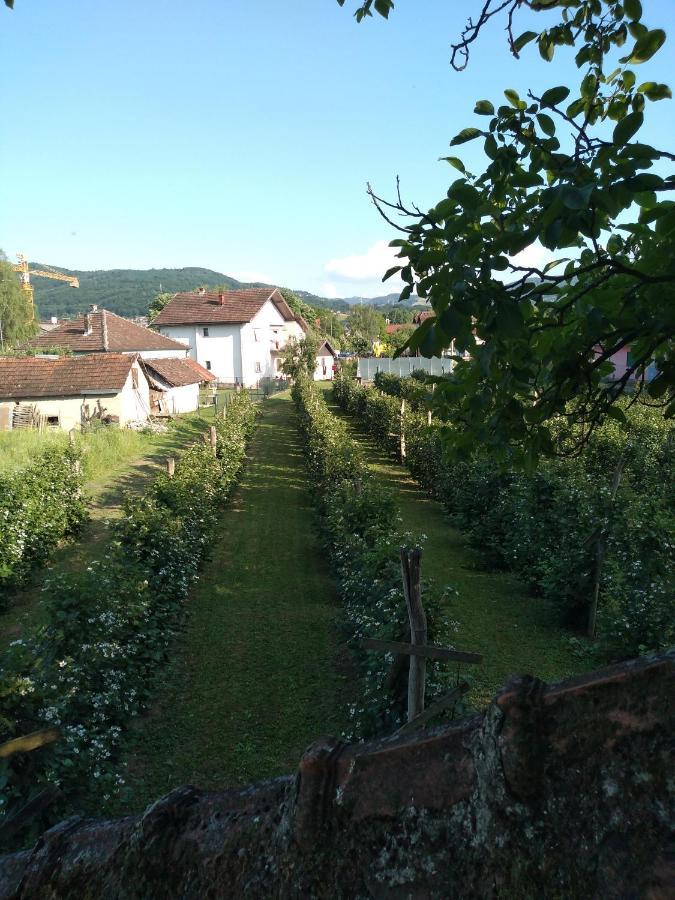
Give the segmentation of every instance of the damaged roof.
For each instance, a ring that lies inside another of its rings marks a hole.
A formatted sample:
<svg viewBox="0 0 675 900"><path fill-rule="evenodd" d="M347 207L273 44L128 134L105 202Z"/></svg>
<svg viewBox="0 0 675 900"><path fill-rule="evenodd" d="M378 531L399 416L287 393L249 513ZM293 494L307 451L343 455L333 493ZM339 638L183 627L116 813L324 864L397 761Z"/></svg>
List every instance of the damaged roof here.
<svg viewBox="0 0 675 900"><path fill-rule="evenodd" d="M0 358L0 399L9 400L30 399L50 397L77 397L87 394L115 394L120 392L125 384L131 368L138 358L134 355L111 353L71 357L49 358L42 357Z"/></svg>
<svg viewBox="0 0 675 900"><path fill-rule="evenodd" d="M94 310L70 320L59 323L52 329L26 342L25 346L36 349L45 349L60 347L76 352L112 352L162 350L172 350L184 354L187 349L185 345L106 310Z"/></svg>

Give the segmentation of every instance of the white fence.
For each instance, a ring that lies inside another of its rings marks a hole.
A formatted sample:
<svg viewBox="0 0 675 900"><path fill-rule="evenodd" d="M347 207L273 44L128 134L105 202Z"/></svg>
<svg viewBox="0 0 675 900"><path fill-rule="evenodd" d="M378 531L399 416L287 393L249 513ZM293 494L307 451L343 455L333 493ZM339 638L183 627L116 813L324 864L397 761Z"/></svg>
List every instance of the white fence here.
<svg viewBox="0 0 675 900"><path fill-rule="evenodd" d="M372 381L378 372L383 372L403 377L409 376L413 370L423 370L432 375L439 376L453 372L453 360L446 358L402 357L395 359L389 358L365 357L358 359L357 376L364 381Z"/></svg>

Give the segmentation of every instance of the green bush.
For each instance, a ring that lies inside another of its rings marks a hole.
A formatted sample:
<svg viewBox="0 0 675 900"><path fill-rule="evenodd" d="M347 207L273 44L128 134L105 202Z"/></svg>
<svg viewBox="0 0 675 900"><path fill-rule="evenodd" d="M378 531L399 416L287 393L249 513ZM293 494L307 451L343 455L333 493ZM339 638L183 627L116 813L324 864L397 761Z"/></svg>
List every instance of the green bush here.
<svg viewBox="0 0 675 900"><path fill-rule="evenodd" d="M86 502L82 495L82 477L79 470L80 452L72 447L48 446L22 470L0 475L0 609L8 602L9 592L23 582L32 568L44 561L60 540L76 531L87 516Z"/></svg>
<svg viewBox="0 0 675 900"><path fill-rule="evenodd" d="M455 523L464 530L487 564L516 571L534 594L559 607L562 617L573 627L584 627L593 590L598 529L608 534L600 585L599 636L612 656L622 658L671 645L675 639L672 597L673 573L672 535L674 528L672 487L675 482L671 432L660 411L636 405L626 410L627 424L609 420L594 433L581 458L547 460L533 472L500 470L478 447L468 461L449 461L443 454L442 430L452 428L451 421L428 426L422 413L411 411L404 416L407 462L412 473L431 494L444 504ZM335 382L334 397L392 452L397 452L401 410L397 400L382 397L378 391L345 379ZM620 459L624 466L615 500L611 499L611 482Z"/></svg>
<svg viewBox="0 0 675 900"><path fill-rule="evenodd" d="M128 495L123 502L124 515L114 526L114 539L105 559L92 564L84 573L53 576L44 587L48 623L30 640L13 642L0 669L0 742L48 726L58 727L63 737L55 745L0 761L0 813L11 813L47 783L62 788L62 798L33 826L36 833L59 817L83 810L92 799L98 809L120 789L124 781L117 763L117 750L130 718L143 710L185 614L185 601L207 551L218 512L236 481L244 461L246 445L255 423L255 408L244 393L228 407L227 420L217 420L217 456L206 442L197 443L180 454L173 479L161 473L142 497Z"/></svg>
<svg viewBox="0 0 675 900"><path fill-rule="evenodd" d="M389 733L404 722L407 702L407 682L405 671L390 691L385 690L384 683L392 664L392 656L362 650L361 641L366 638L406 641L410 639L408 616L402 589L399 555L400 546L420 543L418 538L402 533L400 516L393 495L377 485L370 475L359 448L349 435L345 423L334 416L311 382L302 379L294 385L293 392L305 440L307 463L316 494L322 530L326 541L345 611L345 627L354 659L362 678L362 700L349 710L353 725L349 738L364 738ZM447 634L447 626L441 615L438 601L428 587L424 592L430 642ZM428 666L427 695L432 698L448 687L438 664Z"/></svg>

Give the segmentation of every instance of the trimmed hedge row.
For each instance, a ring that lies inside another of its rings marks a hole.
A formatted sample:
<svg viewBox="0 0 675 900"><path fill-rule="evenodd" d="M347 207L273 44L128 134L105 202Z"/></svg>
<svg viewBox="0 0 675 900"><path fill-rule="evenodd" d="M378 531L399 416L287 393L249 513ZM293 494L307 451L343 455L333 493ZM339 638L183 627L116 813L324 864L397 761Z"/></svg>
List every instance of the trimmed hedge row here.
<svg viewBox="0 0 675 900"><path fill-rule="evenodd" d="M0 760L0 814L19 809L33 793L47 785L58 785L64 796L50 808L48 817L35 822L34 831L39 832L51 821L83 809L91 799L99 810L125 783L117 762L119 744L130 717L142 711L183 620L189 589L207 552L219 511L239 476L256 417L255 406L244 393L229 404L226 420L217 420L217 456L206 443L195 444L180 454L173 478L159 474L143 497L126 496L123 517L113 526L114 537L109 554L80 573L55 576L44 587L49 621L32 639L13 643L0 670L0 741L47 727L59 727L62 739L51 747Z"/></svg>
<svg viewBox="0 0 675 900"><path fill-rule="evenodd" d="M598 530L606 529L607 543L600 585L599 635L611 656L626 657L671 645L675 639L673 608L673 488L675 472L669 426L656 410L635 406L627 411L628 427L609 420L595 432L582 458L558 459L543 461L535 472L501 471L478 449L469 462L451 462L443 453L442 430L453 427L448 423L427 425L424 415L408 412L404 419L408 465L413 475L440 501L490 565L506 567L518 573L533 593L559 606L568 623L580 628L584 625L592 595ZM392 451L397 449L400 424L400 400L340 377L334 383L334 395L343 408L351 412ZM615 500L611 498L611 480L620 459L625 462Z"/></svg>
<svg viewBox="0 0 675 900"><path fill-rule="evenodd" d="M392 664L392 656L362 650L359 643L365 638L406 641L410 638L408 617L402 589L399 556L400 545L420 544L412 535L402 533L400 516L393 495L379 486L371 476L358 446L349 435L346 425L330 412L323 398L309 380L298 380L292 389L305 442L307 463L316 494L322 530L325 537L345 611L345 627L354 660L362 677L363 700L349 710L353 726L350 738L357 739L389 733L405 721L407 697L407 675L404 671L391 691L385 691L384 683ZM448 630L431 591L425 590L424 600L428 621L430 641L443 640ZM427 695L432 697L443 690L444 682L437 665L428 665Z"/></svg>
<svg viewBox="0 0 675 900"><path fill-rule="evenodd" d="M31 569L45 560L60 540L76 531L87 517L86 503L82 496L83 479L78 464L81 459L80 451L70 446L65 448L47 447L24 470L0 475L0 609L7 605L10 592L24 582Z"/></svg>

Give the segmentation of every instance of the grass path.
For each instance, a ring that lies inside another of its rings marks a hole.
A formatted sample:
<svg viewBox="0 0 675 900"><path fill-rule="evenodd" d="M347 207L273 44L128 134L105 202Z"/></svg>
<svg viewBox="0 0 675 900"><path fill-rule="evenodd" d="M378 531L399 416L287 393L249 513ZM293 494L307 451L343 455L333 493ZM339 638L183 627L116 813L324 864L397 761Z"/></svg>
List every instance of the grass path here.
<svg viewBox="0 0 675 900"><path fill-rule="evenodd" d="M264 402L264 417L256 430L242 482L224 513L219 531L214 537L212 554L193 593L188 626L162 693L152 711L135 728L128 757L130 796L123 809L139 809L176 785L192 783L202 787L230 787L293 770L305 746L321 734L338 734L346 724L341 717L349 691L349 671L341 655L336 629L337 599L318 540L294 410L287 393Z"/></svg>
<svg viewBox="0 0 675 900"><path fill-rule="evenodd" d="M12 641L26 634L28 629L38 626L44 622L43 610L39 602L45 575L52 572L71 572L81 570L92 560L103 554L110 538L107 521L121 516L121 499L127 491L141 492L144 486L164 463L167 456L196 439L206 430L207 420L213 418L213 408L207 408L197 413L184 415L175 420L167 433L148 436L145 454L139 458L120 457L108 471L86 482L85 491L90 498L89 518L78 535L57 548L46 565L35 570L28 583L13 596L7 609L0 613L0 651Z"/></svg>
<svg viewBox="0 0 675 900"><path fill-rule="evenodd" d="M513 575L482 569L476 556L461 533L451 526L441 505L429 497L403 466L396 463L376 445L375 441L358 429L354 419L333 402L329 383L324 385L325 396L333 413L345 419L350 427L352 435L362 446L374 476L398 493L405 528L426 535L422 565L423 578L432 579L435 588L441 589L448 585L458 592L447 604L447 616L458 625L454 640L458 648L482 652L485 659L480 667L467 667L476 682L470 696L476 707L485 705L510 674L529 673L546 680L557 680L593 667L592 660L578 657L569 642L572 633L558 625L556 613L540 600L530 597L524 587Z"/></svg>

